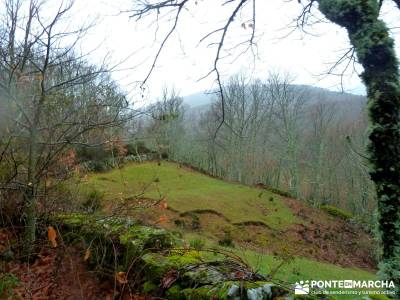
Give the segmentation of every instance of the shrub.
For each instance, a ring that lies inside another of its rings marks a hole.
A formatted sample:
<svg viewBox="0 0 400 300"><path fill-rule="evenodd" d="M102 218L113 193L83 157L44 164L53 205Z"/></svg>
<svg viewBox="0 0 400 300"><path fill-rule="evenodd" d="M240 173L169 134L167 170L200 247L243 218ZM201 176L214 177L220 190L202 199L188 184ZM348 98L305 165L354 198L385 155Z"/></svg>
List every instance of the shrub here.
<svg viewBox="0 0 400 300"><path fill-rule="evenodd" d="M175 219L177 220L174 220L175 225L179 227L184 228L186 225L184 220L180 219Z"/></svg>
<svg viewBox="0 0 400 300"><path fill-rule="evenodd" d="M192 229L196 230L201 228L200 220L198 216L196 214L192 214Z"/></svg>
<svg viewBox="0 0 400 300"><path fill-rule="evenodd" d="M78 147L76 150L76 157L79 163L83 163L86 167L88 171L100 172L108 170L113 167L121 161L122 161L127 152L124 146L120 143L116 143L113 148L111 147L100 146L90 147Z"/></svg>
<svg viewBox="0 0 400 300"><path fill-rule="evenodd" d="M229 247L234 247L234 245L231 232L232 231L226 230L225 229L223 238L218 241L218 243L220 246Z"/></svg>
<svg viewBox="0 0 400 300"><path fill-rule="evenodd" d="M277 188L271 187L266 187L267 190L275 194L280 195L284 197L293 198L297 198L289 192L281 190Z"/></svg>
<svg viewBox="0 0 400 300"><path fill-rule="evenodd" d="M201 239L193 239L189 241L189 243L190 247L198 251L203 250L205 246L205 241Z"/></svg>
<svg viewBox="0 0 400 300"><path fill-rule="evenodd" d="M150 149L146 147L145 143L141 141L139 141L139 142L127 144L126 147L127 151L127 155L138 155L151 153L151 151Z"/></svg>
<svg viewBox="0 0 400 300"><path fill-rule="evenodd" d="M331 215L335 217L336 217L340 218L344 220L348 220L353 218L353 216L349 213L334 206L328 205L323 205L319 208Z"/></svg>
<svg viewBox="0 0 400 300"><path fill-rule="evenodd" d="M109 165L104 161L89 161L84 164L85 169L90 172L103 172L107 171L111 169Z"/></svg>
<svg viewBox="0 0 400 300"><path fill-rule="evenodd" d="M102 201L104 198L104 193L95 189L91 191L86 195L86 198L82 205L83 205L84 208L91 212L93 212L100 209L102 206Z"/></svg>
<svg viewBox="0 0 400 300"><path fill-rule="evenodd" d="M77 158L79 162L92 161L101 161L112 155L111 154L109 150L108 152L105 147L101 146L97 146L89 147L82 146L76 148L76 158Z"/></svg>

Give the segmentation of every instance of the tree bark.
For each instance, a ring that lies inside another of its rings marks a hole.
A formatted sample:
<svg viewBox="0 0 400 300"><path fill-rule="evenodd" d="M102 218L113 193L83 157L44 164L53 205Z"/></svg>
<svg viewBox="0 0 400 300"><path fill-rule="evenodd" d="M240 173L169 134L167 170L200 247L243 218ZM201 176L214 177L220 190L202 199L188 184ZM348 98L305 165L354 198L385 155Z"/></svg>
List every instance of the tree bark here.
<svg viewBox="0 0 400 300"><path fill-rule="evenodd" d="M371 166L370 175L376 186L378 201L379 227L382 249L382 257L380 265L380 270L385 279L389 279L395 282L398 294L400 290L400 143L400 101L399 66L395 51L393 39L389 35L389 31L384 22L378 19L379 15L379 4L377 0L318 0L320 11L331 21L347 29L351 44L355 47L358 59L364 69L362 78L367 88L370 121L371 121L370 135L369 156Z"/></svg>

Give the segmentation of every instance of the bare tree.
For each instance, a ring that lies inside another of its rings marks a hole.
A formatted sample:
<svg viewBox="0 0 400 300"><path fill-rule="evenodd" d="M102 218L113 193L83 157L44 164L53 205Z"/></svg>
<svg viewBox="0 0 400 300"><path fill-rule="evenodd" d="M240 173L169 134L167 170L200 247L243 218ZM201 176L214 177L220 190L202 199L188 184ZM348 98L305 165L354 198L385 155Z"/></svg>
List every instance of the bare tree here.
<svg viewBox="0 0 400 300"><path fill-rule="evenodd" d="M335 103L331 103L321 99L311 107L310 118L312 125L311 142L310 140L311 148L311 156L309 160L311 167L311 198L314 205L320 204L321 199L325 198L321 192L322 186L322 179L323 173L326 168L324 156L326 151L329 135L328 131L333 123L336 111L336 107Z"/></svg>
<svg viewBox="0 0 400 300"><path fill-rule="evenodd" d="M149 128L149 132L152 137L160 159L164 155L171 158L176 153L178 145L177 146L178 137L183 134L182 120L184 115L183 100L173 88L170 90L165 86L161 99L148 108L152 118Z"/></svg>
<svg viewBox="0 0 400 300"><path fill-rule="evenodd" d="M281 75L277 73L275 74L271 74L268 80L268 85L271 97L274 99L275 106L274 113L276 122L275 125L275 130L283 143L283 153L287 153L284 158L287 164L290 175L289 182L289 186L290 190L294 196L299 197L299 187L300 179L299 168L300 136L302 125L301 121L304 116L304 111L307 98L306 91L300 87L292 85L292 79L287 75Z"/></svg>
<svg viewBox="0 0 400 300"><path fill-rule="evenodd" d="M67 21L73 5L73 1L63 2L53 10L43 1L32 0L28 1L8 0L2 3L6 12L0 28L4 40L0 47L1 60L0 97L2 110L7 112L2 125L2 135L3 163L7 160L13 170L12 174L0 184L2 189L17 189L22 192L25 211L25 234L24 243L26 259L32 254L35 238L38 201L44 194L46 184L45 179L50 174L62 155L73 145L91 145L87 133L96 130L102 130L121 125L125 119L131 118L132 114L127 112L128 104L124 95L111 80L106 65L98 67L89 64L86 60L86 55L76 51L76 46L91 26L84 26L71 30Z"/></svg>

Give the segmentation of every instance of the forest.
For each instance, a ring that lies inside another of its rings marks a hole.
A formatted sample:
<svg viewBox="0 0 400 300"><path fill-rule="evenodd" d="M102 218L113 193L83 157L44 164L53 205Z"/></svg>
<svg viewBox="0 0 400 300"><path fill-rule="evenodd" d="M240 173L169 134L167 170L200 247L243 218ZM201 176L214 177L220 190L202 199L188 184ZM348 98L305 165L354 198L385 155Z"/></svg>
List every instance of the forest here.
<svg viewBox="0 0 400 300"><path fill-rule="evenodd" d="M195 36L201 42L211 40L207 47L213 49L207 75L199 80L214 77L208 89L181 92L182 83L169 71L176 82L157 80L160 90L154 93L154 78L159 70L159 64L180 24L194 18L195 10L207 9L207 0L128 1L113 18L117 20L127 16L132 27L153 18L159 40L143 58L136 51L121 59L113 52L102 53L106 43L88 48L93 32L101 36L97 20L79 20L82 1L0 0L0 299L137 299L222 299L277 300L350 299L379 300L400 299L400 82L395 29L389 26L387 10L399 12L400 2L395 0L297 0L293 29L310 36L307 30L323 22L335 24L345 30L349 48L324 76L334 76L335 67L346 67L340 74L341 91L303 83L295 71L270 67L257 76L247 66L224 73L226 59L247 54L256 61L259 17L262 13L258 0L230 0L213 3L223 16L222 21L210 29L208 22L195 25L206 27L206 36ZM353 93L342 89L350 64L360 78L367 93ZM119 74L137 74L128 61L136 55L145 67L134 81L135 94ZM126 48L132 43L140 45L141 40L126 41ZM246 36L237 33L238 28L246 31Z"/></svg>

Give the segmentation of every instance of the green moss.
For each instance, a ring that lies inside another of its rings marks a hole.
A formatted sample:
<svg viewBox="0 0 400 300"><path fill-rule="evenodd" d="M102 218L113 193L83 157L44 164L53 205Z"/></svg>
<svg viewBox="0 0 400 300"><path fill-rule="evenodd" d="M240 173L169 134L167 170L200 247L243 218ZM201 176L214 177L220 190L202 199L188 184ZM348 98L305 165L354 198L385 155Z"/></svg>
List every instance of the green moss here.
<svg viewBox="0 0 400 300"><path fill-rule="evenodd" d="M70 213L66 214L59 214L56 216L56 220L60 221L65 225L72 227L80 227L89 223L92 218L90 215L81 213Z"/></svg>
<svg viewBox="0 0 400 300"><path fill-rule="evenodd" d="M168 258L158 253L147 253L142 256L141 259L143 261L144 265L145 277L152 280L158 280L162 278L163 274L164 274L169 270L173 269L175 266Z"/></svg>
<svg viewBox="0 0 400 300"><path fill-rule="evenodd" d="M159 289L158 285L156 284L152 281L146 281L143 285L142 289L143 293L148 294L149 294L153 293Z"/></svg>
<svg viewBox="0 0 400 300"><path fill-rule="evenodd" d="M146 278L153 279L161 279L163 275L168 271L172 269L178 270L183 268L186 266L194 264L198 264L201 260L197 251L184 251L186 252L172 254L174 255L165 256L159 253L150 253L144 254L141 258L144 264Z"/></svg>
<svg viewBox="0 0 400 300"><path fill-rule="evenodd" d="M88 234L91 236L102 235L104 238L114 236L118 238L121 245L128 247L130 251L134 251L139 252L145 249L150 248L154 250L159 249L164 249L169 248L179 242L179 240L166 230L147 226L137 225L135 223L132 219L124 219L115 217L111 218L98 214L69 213L71 214L61 214L56 217L63 225L70 229L78 230L82 234Z"/></svg>
<svg viewBox="0 0 400 300"><path fill-rule="evenodd" d="M118 235L123 233L127 231L130 227L134 225L134 221L129 218L121 218L115 217L111 218L101 214L83 213L70 213L66 214L59 214L55 217L56 221L61 222L63 226L67 227L67 229L71 229L78 230L83 233L100 234L106 236L114 235Z"/></svg>
<svg viewBox="0 0 400 300"><path fill-rule="evenodd" d="M224 280L226 275L217 270L213 268L209 268L205 266L201 268L197 268L192 271L188 271L183 274L181 279L185 284L186 285L190 286L197 285L212 284L216 282L220 282Z"/></svg>
<svg viewBox="0 0 400 300"><path fill-rule="evenodd" d="M184 300L185 298L184 294L182 293L182 289L180 285L179 284L175 284L169 288L166 292L166 297L167 299L176 300Z"/></svg>
<svg viewBox="0 0 400 300"><path fill-rule="evenodd" d="M319 208L322 210L335 217L337 217L346 220L353 218L353 216L349 213L336 207L328 205L323 205Z"/></svg>
<svg viewBox="0 0 400 300"><path fill-rule="evenodd" d="M163 229L140 225L137 225L132 219L112 218L103 216L99 214L95 215L81 214L61 214L56 219L62 223L68 241L71 242L77 241L82 244L84 248L90 247L91 251L91 255L88 261L89 266L99 271L108 270L100 273L110 274L109 270L115 268L115 259L117 259L118 269L122 271L128 269L132 263L139 263L141 255L146 251L158 251L171 248L171 246L179 244L179 240L172 234Z"/></svg>
<svg viewBox="0 0 400 300"><path fill-rule="evenodd" d="M167 249L176 244L178 240L174 236L168 232L162 229L155 228L144 226L137 225L131 227L119 236L120 243L126 247L125 259L125 263L128 264L131 262L134 257L140 256L145 249L150 249L153 251L158 250Z"/></svg>
<svg viewBox="0 0 400 300"><path fill-rule="evenodd" d="M185 266L193 264L197 264L202 261L202 257L200 253L197 251L189 251L183 250L181 251L175 251L173 255L168 256L168 258L177 268L181 268Z"/></svg>

